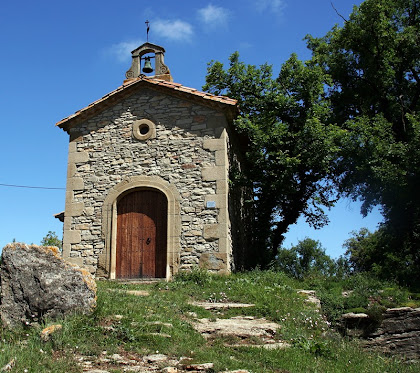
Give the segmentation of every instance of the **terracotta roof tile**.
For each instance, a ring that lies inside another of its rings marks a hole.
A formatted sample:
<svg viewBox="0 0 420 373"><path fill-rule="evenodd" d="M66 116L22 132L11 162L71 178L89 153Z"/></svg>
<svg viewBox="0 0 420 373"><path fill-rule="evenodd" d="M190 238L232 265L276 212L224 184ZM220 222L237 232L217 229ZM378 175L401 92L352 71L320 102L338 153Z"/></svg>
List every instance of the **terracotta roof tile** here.
<svg viewBox="0 0 420 373"><path fill-rule="evenodd" d="M126 82L121 86L97 100L80 110L56 123L56 125L66 130L65 124L84 114L88 114L89 111L93 110L102 103L123 91L127 90L131 87L144 82L155 85L172 89L179 92L186 93L211 101L228 105L236 106L238 101L225 96L216 96L209 93L201 92L196 89L187 87L179 83L170 82L163 80L147 77L139 77L139 78Z"/></svg>

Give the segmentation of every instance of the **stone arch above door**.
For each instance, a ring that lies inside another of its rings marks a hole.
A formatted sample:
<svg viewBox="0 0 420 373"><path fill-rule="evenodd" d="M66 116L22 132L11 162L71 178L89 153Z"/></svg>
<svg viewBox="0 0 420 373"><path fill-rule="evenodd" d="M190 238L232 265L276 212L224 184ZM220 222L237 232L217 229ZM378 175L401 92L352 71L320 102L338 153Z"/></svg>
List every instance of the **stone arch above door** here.
<svg viewBox="0 0 420 373"><path fill-rule="evenodd" d="M175 187L163 179L157 176L133 176L127 178L110 189L104 201L102 212L102 231L105 241L105 249L99 264L103 272L111 279L116 279L116 249L117 227L117 202L121 196L131 191L138 189L152 189L160 191L166 196L168 203L167 242L167 258L166 279L170 279L177 271L179 263L180 247L181 222L180 213L180 195Z"/></svg>

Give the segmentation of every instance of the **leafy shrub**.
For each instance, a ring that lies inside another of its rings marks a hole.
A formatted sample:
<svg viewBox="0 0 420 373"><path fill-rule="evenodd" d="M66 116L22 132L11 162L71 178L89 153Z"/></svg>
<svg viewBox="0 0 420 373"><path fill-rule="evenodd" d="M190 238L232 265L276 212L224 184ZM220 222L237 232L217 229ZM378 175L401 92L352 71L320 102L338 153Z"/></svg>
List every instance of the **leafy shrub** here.
<svg viewBox="0 0 420 373"><path fill-rule="evenodd" d="M375 303L370 305L367 309L366 313L367 313L370 319L375 325L379 325L382 322L383 318L383 313L384 313L386 309L387 308L377 303Z"/></svg>
<svg viewBox="0 0 420 373"><path fill-rule="evenodd" d="M317 356L330 357L332 354L328 341L324 340L314 339L310 339L303 337L299 337L293 341L293 345L306 351Z"/></svg>
<svg viewBox="0 0 420 373"><path fill-rule="evenodd" d="M196 284L202 286L208 284L211 280L212 275L207 271L207 270L196 267L189 271L181 271L177 273L174 277L174 281L178 283L189 283Z"/></svg>
<svg viewBox="0 0 420 373"><path fill-rule="evenodd" d="M353 308L346 310L347 312L358 313L366 313L367 311L367 309L362 307L355 307L357 308Z"/></svg>
<svg viewBox="0 0 420 373"><path fill-rule="evenodd" d="M344 301L344 297L340 294L340 295L335 294L324 290L324 291L321 290L318 294L319 298L320 298L322 310L325 316L327 317L328 321L335 325L341 316L345 311Z"/></svg>

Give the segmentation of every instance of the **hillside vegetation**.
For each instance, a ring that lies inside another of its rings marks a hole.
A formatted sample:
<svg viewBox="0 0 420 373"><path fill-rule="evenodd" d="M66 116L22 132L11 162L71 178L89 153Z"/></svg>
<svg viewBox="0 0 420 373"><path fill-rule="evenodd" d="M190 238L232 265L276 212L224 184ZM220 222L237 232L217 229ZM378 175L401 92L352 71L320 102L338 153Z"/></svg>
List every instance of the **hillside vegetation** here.
<svg viewBox="0 0 420 373"><path fill-rule="evenodd" d="M158 353L191 363L214 363L214 371L245 369L256 372L420 372L420 364L403 363L398 357L389 357L364 350L357 341L349 341L343 338L331 328L337 314L353 306L369 307L370 294L384 294L379 285L366 278L355 276L352 281L342 282L320 276L314 276L298 281L280 272L268 271L255 271L224 276L215 276L199 270L188 273L182 273L172 282L160 282L152 284L125 284L117 282L98 281L98 305L92 316L75 315L59 321L63 328L54 332L46 342L41 340L40 332L49 322L44 325L33 325L13 332L2 330L0 344L0 369L10 363L12 372L82 372L82 367L75 363L88 359L96 362L92 368L115 372L123 372L125 368L109 359L99 361L101 357L115 354L140 359L144 356ZM268 350L260 347L250 347L249 344L260 344L258 338L215 337L206 339L192 327L192 323L198 319L230 318L239 315L243 315L266 319L278 323L280 327L272 337L276 341L288 342L289 348ZM319 310L296 290L315 285L328 312L329 320L324 317ZM193 301L253 303L253 307L222 310L208 310L190 303ZM415 295L396 287L387 289L387 302L411 303L417 305ZM342 298L340 290L352 287L352 297Z"/></svg>

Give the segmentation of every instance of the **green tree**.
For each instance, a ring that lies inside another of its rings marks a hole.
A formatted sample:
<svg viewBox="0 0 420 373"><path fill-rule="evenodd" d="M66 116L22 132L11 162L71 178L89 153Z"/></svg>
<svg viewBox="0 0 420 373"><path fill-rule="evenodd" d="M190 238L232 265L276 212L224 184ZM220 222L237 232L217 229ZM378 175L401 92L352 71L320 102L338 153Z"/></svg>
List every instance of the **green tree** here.
<svg viewBox="0 0 420 373"><path fill-rule="evenodd" d="M352 232L352 237L345 241L343 246L346 250L345 256L348 258L349 264L355 273L363 272L371 274L378 278L395 281L414 288L419 287L415 280L418 276L416 267L412 261L410 253L402 248L398 250L394 249L398 246L393 243L397 239L391 235L386 225L383 225L376 231L372 233L364 227L357 232Z"/></svg>
<svg viewBox="0 0 420 373"><path fill-rule="evenodd" d="M238 100L241 115L235 122L235 128L249 139L246 151L247 164L240 175L236 174L230 175L235 187L247 186L253 194L250 204L254 220L249 229L252 250L241 257L241 263L236 263L238 268L251 268L258 264L265 266L273 260L289 226L295 223L302 213L313 226L319 227L328 222L323 208L332 206L334 198L332 184L328 181L332 171L332 162L336 157L338 149L335 145L335 140L337 129L334 125L328 124L329 104L325 97L324 86L326 77L321 67L303 63L294 54L282 67L279 75L275 80L272 76L272 66L265 64L259 67L247 65L240 61L238 53L233 53L230 58L229 68L225 70L222 63L213 61L209 65L204 90L218 95L223 94Z"/></svg>
<svg viewBox="0 0 420 373"><path fill-rule="evenodd" d="M59 248L61 251L62 247L62 240L58 238L58 237L55 232L51 231L49 231L46 235L41 241L40 245L43 246L55 246Z"/></svg>
<svg viewBox="0 0 420 373"><path fill-rule="evenodd" d="M293 246L289 249L283 248L279 249L276 260L276 268L296 278L301 279L310 274L317 274L327 276L335 275L337 268L337 264L326 253L320 242L309 238L304 238L306 239L298 241L297 245Z"/></svg>
<svg viewBox="0 0 420 373"><path fill-rule="evenodd" d="M420 165L420 12L420 11L420 0L367 0L355 9L342 28L336 26L322 38L307 37L308 45L313 53L312 64L323 69L332 81L327 96L331 103L332 115L331 120L342 128L340 145L341 151L336 163L336 184L342 194L363 201L362 213L366 214L375 206L380 206L384 217L384 223L376 235L366 237L365 242L369 242L369 249L363 248L364 258L368 267L373 265L368 256L387 268L392 268L398 258L403 265L412 269L412 273L418 273L408 281L420 281ZM381 257L381 252L388 254Z"/></svg>

